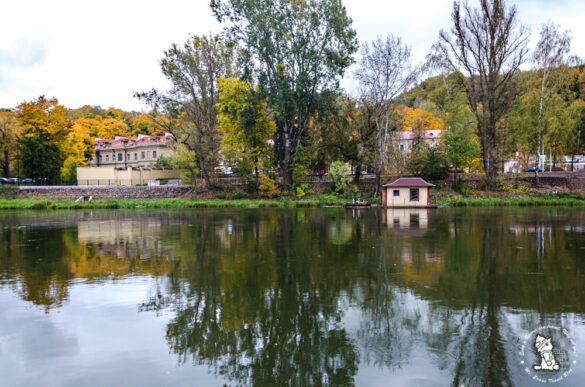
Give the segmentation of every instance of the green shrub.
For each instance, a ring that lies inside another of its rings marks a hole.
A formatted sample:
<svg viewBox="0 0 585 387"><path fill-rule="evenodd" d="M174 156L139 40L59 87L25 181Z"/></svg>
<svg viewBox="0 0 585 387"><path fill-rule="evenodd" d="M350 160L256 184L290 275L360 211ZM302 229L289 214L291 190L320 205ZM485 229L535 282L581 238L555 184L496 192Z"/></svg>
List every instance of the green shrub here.
<svg viewBox="0 0 585 387"><path fill-rule="evenodd" d="M279 191L275 181L268 176L268 175L263 173L259 173L259 191L270 198L271 198L279 194Z"/></svg>
<svg viewBox="0 0 585 387"><path fill-rule="evenodd" d="M233 194L233 199L246 199L250 197L250 194L246 192L239 189Z"/></svg>
<svg viewBox="0 0 585 387"><path fill-rule="evenodd" d="M300 184L295 187L295 195L297 199L302 199L306 194L305 190L306 191L308 187L308 184L304 183Z"/></svg>
<svg viewBox="0 0 585 387"><path fill-rule="evenodd" d="M351 179L349 175L351 172L348 165L344 162L339 160L332 163L329 170L328 175L333 177L335 184L335 192L343 192L348 185Z"/></svg>

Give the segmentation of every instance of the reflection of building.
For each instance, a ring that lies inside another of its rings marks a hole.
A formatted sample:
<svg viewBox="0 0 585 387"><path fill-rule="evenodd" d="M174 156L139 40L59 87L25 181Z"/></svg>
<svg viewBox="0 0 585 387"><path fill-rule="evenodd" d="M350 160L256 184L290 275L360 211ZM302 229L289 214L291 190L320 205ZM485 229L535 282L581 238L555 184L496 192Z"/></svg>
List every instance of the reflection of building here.
<svg viewBox="0 0 585 387"><path fill-rule="evenodd" d="M98 247L98 256L100 251L115 255L119 258L132 257L139 257L144 259L148 259L163 254L160 250L159 241L156 231L160 231L160 221L153 219L149 219L148 222L141 222L129 220L117 220L91 221L80 221L78 224L78 238L80 242L95 243Z"/></svg>
<svg viewBox="0 0 585 387"><path fill-rule="evenodd" d="M387 209L383 212L383 223L388 227L402 234L409 235L420 235L425 234L428 228L429 210L427 209L403 208Z"/></svg>
<svg viewBox="0 0 585 387"><path fill-rule="evenodd" d="M427 207L431 206L429 189L434 186L421 178L415 177L409 177L407 178L400 178L389 184L383 185L382 196L382 204L389 207Z"/></svg>

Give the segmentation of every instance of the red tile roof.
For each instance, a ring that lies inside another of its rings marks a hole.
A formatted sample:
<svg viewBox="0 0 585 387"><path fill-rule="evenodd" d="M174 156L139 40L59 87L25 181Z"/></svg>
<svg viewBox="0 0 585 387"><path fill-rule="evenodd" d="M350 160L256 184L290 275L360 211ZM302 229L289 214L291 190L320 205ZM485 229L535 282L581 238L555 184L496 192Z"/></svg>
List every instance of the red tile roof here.
<svg viewBox="0 0 585 387"><path fill-rule="evenodd" d="M151 136L141 135L140 137L134 138L117 137L112 140L95 139L95 150L103 150L126 149L144 146L155 145L167 146L170 141L174 139L172 135L156 136Z"/></svg>
<svg viewBox="0 0 585 387"><path fill-rule="evenodd" d="M419 177L407 177L403 178L400 178L389 184L384 185L383 187L435 187L435 185L427 182L423 179Z"/></svg>
<svg viewBox="0 0 585 387"><path fill-rule="evenodd" d="M412 140L417 136L417 132L407 131L399 131L401 132L396 132L396 135L399 140ZM425 130L421 133L424 137L428 139L437 138L437 139L441 137L442 130L436 129L434 130Z"/></svg>

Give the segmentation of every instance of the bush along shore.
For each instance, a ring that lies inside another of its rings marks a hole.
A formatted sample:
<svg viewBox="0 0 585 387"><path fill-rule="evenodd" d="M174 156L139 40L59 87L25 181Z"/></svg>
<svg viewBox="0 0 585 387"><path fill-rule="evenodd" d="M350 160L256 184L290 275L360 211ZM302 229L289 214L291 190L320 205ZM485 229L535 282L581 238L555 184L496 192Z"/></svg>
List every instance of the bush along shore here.
<svg viewBox="0 0 585 387"><path fill-rule="evenodd" d="M298 199L291 197L280 197L272 199L251 198L241 199L219 199L215 198L203 199L182 199L178 198L164 199L99 199L83 202L76 202L70 199L21 198L7 199L0 199L0 210L57 209L166 209L193 208L290 208L309 207L342 206L348 201L347 197L332 195L313 195ZM497 198L483 197L458 197L438 198L432 201L443 207L516 207L559 206L585 207L585 195L573 194L571 195L546 195L527 197Z"/></svg>

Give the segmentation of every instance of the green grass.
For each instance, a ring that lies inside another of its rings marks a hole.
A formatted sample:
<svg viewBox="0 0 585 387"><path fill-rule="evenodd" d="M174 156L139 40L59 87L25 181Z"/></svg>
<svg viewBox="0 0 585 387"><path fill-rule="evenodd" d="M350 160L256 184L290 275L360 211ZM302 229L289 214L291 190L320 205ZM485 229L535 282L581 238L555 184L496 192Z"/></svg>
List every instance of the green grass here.
<svg viewBox="0 0 585 387"><path fill-rule="evenodd" d="M69 209L132 209L136 208L153 209L209 208L289 208L308 207L341 206L349 200L343 196L329 195L312 195L299 199L288 197L283 197L272 199L190 199L99 199L88 202L75 203L73 199L50 199L32 198L0 199L0 210ZM585 206L585 197L581 195L543 195L536 197L504 198L441 198L437 199L438 204L448 207L485 207L560 206Z"/></svg>
<svg viewBox="0 0 585 387"><path fill-rule="evenodd" d="M441 198L437 200L439 205L451 207L526 207L549 206L585 206L585 198L576 196L572 197L561 197L554 195L545 195L537 197L505 198Z"/></svg>
<svg viewBox="0 0 585 387"><path fill-rule="evenodd" d="M29 209L123 209L140 208L153 209L158 208L162 209L195 208L287 208L306 207L316 207L328 205L341 205L345 203L344 198L322 195L309 197L300 200L289 198L265 199L238 199L234 200L218 199L154 199L150 200L132 199L99 199L88 202L75 203L73 199L46 199L34 198L0 199L0 210Z"/></svg>

